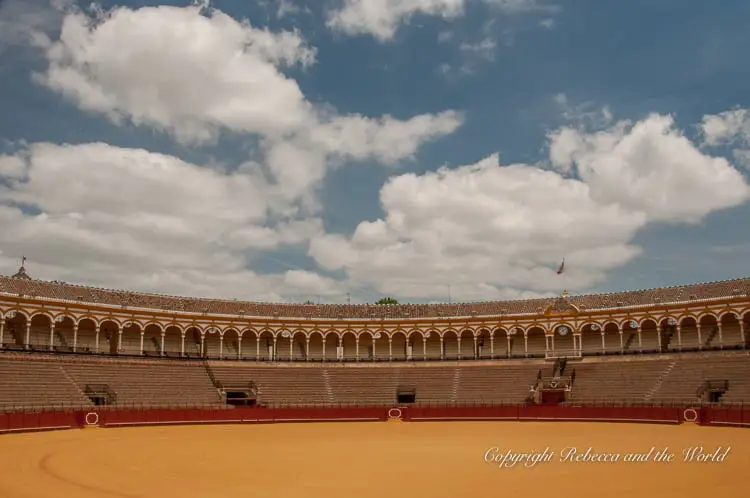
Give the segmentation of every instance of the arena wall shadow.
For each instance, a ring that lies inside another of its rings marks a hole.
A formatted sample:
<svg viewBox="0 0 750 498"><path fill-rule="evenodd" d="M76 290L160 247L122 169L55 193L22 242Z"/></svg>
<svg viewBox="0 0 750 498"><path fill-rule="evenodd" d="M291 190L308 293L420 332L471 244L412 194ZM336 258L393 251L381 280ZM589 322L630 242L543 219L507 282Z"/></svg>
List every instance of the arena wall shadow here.
<svg viewBox="0 0 750 498"><path fill-rule="evenodd" d="M188 424L223 424L340 421L378 421L395 420L416 422L461 420L552 421L587 421L677 424L688 422L709 426L750 427L750 407L730 407L626 406L550 406L508 405L510 406L390 407L349 406L345 407L287 407L279 408L257 407L226 409L110 409L83 411L35 411L0 413L0 433L83 428L90 426L111 427Z"/></svg>

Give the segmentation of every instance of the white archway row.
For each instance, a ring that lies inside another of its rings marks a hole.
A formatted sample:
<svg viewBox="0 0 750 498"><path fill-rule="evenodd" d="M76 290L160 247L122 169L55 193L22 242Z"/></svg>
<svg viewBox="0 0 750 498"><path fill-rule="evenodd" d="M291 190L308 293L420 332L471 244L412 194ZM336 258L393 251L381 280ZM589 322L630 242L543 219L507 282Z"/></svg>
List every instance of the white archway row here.
<svg viewBox="0 0 750 498"><path fill-rule="evenodd" d="M217 322L207 317L203 320L164 320L156 316L132 316L100 315L85 311L52 311L42 306L20 306L0 303L0 344L7 348L138 355L206 357L215 358L284 361L323 361L484 359L510 357L543 357L734 348L750 347L750 305L732 306L721 304L699 310L668 310L661 313L645 312L620 316L582 319L575 315L520 317L503 317L493 323L488 320L454 320L450 323L433 322L428 325L379 320L371 325L312 322L287 326L281 321L261 325Z"/></svg>

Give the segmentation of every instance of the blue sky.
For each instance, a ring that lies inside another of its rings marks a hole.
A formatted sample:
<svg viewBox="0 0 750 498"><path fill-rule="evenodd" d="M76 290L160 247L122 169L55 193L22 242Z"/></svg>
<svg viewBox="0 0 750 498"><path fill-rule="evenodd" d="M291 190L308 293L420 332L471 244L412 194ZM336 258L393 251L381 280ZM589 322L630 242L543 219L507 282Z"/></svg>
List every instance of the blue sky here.
<svg viewBox="0 0 750 498"><path fill-rule="evenodd" d="M727 0L718 9L707 2L658 0L608 3L593 1L429 0L410 10L408 2L346 0L325 2L217 0L198 7L188 2L102 2L94 12L67 1L0 1L0 180L0 272L12 273L24 253L29 273L38 278L169 293L277 300L372 301L385 294L416 303L455 300L498 299L553 294L565 286L575 292L623 290L743 277L750 252L748 186L750 127L747 52L750 47L750 4ZM562 278L553 272L564 256L567 270Z"/></svg>

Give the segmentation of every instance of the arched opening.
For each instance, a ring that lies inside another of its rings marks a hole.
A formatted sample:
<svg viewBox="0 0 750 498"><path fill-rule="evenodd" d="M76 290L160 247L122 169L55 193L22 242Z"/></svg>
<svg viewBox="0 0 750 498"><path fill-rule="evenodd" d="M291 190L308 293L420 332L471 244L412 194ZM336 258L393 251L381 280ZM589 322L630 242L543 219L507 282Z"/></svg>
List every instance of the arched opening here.
<svg viewBox="0 0 750 498"><path fill-rule="evenodd" d="M581 351L583 355L601 355L603 350L601 337L603 333L599 324L589 324L584 325L581 329Z"/></svg>
<svg viewBox="0 0 750 498"><path fill-rule="evenodd" d="M302 330L297 328L292 334L291 342L292 344L292 359L295 361L306 361L308 358L307 334Z"/></svg>
<svg viewBox="0 0 750 498"><path fill-rule="evenodd" d="M718 346L718 322L715 316L708 314L702 315L699 320L699 325L698 332L699 330L700 349L711 349Z"/></svg>
<svg viewBox="0 0 750 498"><path fill-rule="evenodd" d="M530 358L544 358L548 352L547 339L545 332L540 326L534 326L529 328L524 336L524 356ZM554 342L550 339L549 348L550 353L554 351Z"/></svg>
<svg viewBox="0 0 750 498"><path fill-rule="evenodd" d="M185 330L184 347L184 355L187 357L200 357L201 353L201 336L202 338L201 330L196 326L190 326Z"/></svg>
<svg viewBox="0 0 750 498"><path fill-rule="evenodd" d="M620 326L614 322L608 322L603 330L604 336L603 334L604 339L602 349L604 354L611 354L620 352L623 347L624 349L624 343L625 339L624 334L620 334Z"/></svg>
<svg viewBox="0 0 750 498"><path fill-rule="evenodd" d="M680 321L679 340L681 343L681 349L684 351L697 351L699 347L697 324L697 320L691 316L686 316Z"/></svg>
<svg viewBox="0 0 750 498"><path fill-rule="evenodd" d="M426 358L429 360L439 360L441 357L441 349L440 336L438 330L431 329L426 332Z"/></svg>
<svg viewBox="0 0 750 498"><path fill-rule="evenodd" d="M206 328L203 338L203 357L216 359L220 358L220 353L223 352L223 338L218 328L213 326Z"/></svg>
<svg viewBox="0 0 750 498"><path fill-rule="evenodd" d="M680 335L678 332L677 325L678 323L675 317L667 317L661 319L659 323L659 335L657 336L659 339L659 351L664 352L672 350L677 351L680 347Z"/></svg>
<svg viewBox="0 0 750 498"><path fill-rule="evenodd" d="M29 339L28 343L31 350L40 350L44 351L52 349L54 344L54 338L51 318L44 314L39 313L32 316L30 321L31 327L29 333Z"/></svg>
<svg viewBox="0 0 750 498"><path fill-rule="evenodd" d="M497 327L493 332L493 340L490 345L491 351L494 358L501 357L508 357L510 353L508 346L508 330L501 327Z"/></svg>
<svg viewBox="0 0 750 498"><path fill-rule="evenodd" d="M477 352L476 357L485 359L486 358L491 358L492 354L490 345L491 341L491 332L485 328L481 328L477 333Z"/></svg>
<svg viewBox="0 0 750 498"><path fill-rule="evenodd" d="M182 338L181 340L182 329L176 325L170 325L165 328L164 343L164 355L170 357L177 357L181 356L182 346Z"/></svg>
<svg viewBox="0 0 750 498"><path fill-rule="evenodd" d="M458 333L454 330L450 329L445 331L442 336L442 358L450 360L458 359Z"/></svg>
<svg viewBox="0 0 750 498"><path fill-rule="evenodd" d="M720 329L719 346L726 349L738 349L742 347L744 343L740 328L740 316L737 312L729 311L721 315L720 320L721 325Z"/></svg>
<svg viewBox="0 0 750 498"><path fill-rule="evenodd" d="M3 328L3 335L2 342L4 347L11 349L22 349L26 343L27 345L26 334L28 319L24 313L16 310L12 310L7 312L4 318L5 322L5 326Z"/></svg>
<svg viewBox="0 0 750 498"><path fill-rule="evenodd" d="M422 333L417 330L412 330L408 333L407 342L406 358L409 360L422 360L425 356L425 346Z"/></svg>
<svg viewBox="0 0 750 498"><path fill-rule="evenodd" d="M116 353L126 355L140 355L141 347L141 326L136 322L127 322L121 329L122 333L116 339Z"/></svg>
<svg viewBox="0 0 750 498"><path fill-rule="evenodd" d="M338 335L335 331L327 331L324 336L324 345L323 349L324 357L324 361L334 361L339 358L340 346L340 339Z"/></svg>
<svg viewBox="0 0 750 498"><path fill-rule="evenodd" d="M73 345L75 321L72 317L64 315L55 317L54 321L55 327L53 341L53 348L57 351L62 351L69 352L73 351Z"/></svg>
<svg viewBox="0 0 750 498"><path fill-rule="evenodd" d="M315 330L310 335L308 358L311 361L321 361L323 358L323 334L321 331Z"/></svg>
<svg viewBox="0 0 750 498"><path fill-rule="evenodd" d="M271 331L264 329L260 333L257 345L256 356L259 361L271 361L274 357L274 337Z"/></svg>
<svg viewBox="0 0 750 498"><path fill-rule="evenodd" d="M95 351L112 355L116 355L118 352L118 343L120 326L116 321L107 319L101 322L99 334L95 346Z"/></svg>
<svg viewBox="0 0 750 498"><path fill-rule="evenodd" d="M290 361L293 355L292 342L292 336L291 331L284 329L276 333L277 342L276 340L276 348L275 361Z"/></svg>
<svg viewBox="0 0 750 498"><path fill-rule="evenodd" d="M242 334L241 347L241 359L245 359L257 360L258 343L258 337L256 331L252 329L245 329Z"/></svg>
<svg viewBox="0 0 750 498"><path fill-rule="evenodd" d="M426 333L426 358L429 360L439 360L441 356L440 336L437 330L428 330Z"/></svg>
<svg viewBox="0 0 750 498"><path fill-rule="evenodd" d="M150 324L145 327L144 331L143 354L147 356L160 356L162 349L162 331L160 326L156 324Z"/></svg>
<svg viewBox="0 0 750 498"><path fill-rule="evenodd" d="M346 330L343 334L341 338L342 350L342 359L345 361L352 361L357 359L357 337L355 333L350 330Z"/></svg>
<svg viewBox="0 0 750 498"><path fill-rule="evenodd" d="M640 335L638 332L638 323L634 320L628 320L620 324L623 332L623 352L626 353L638 352L641 350L640 341Z"/></svg>
<svg viewBox="0 0 750 498"><path fill-rule="evenodd" d="M562 324L555 327L550 341L554 340L554 355L568 357L577 356L577 354L573 329L569 324Z"/></svg>
<svg viewBox="0 0 750 498"><path fill-rule="evenodd" d="M374 333L373 338L373 356L374 360L379 361L384 361L389 359L389 342L387 334L383 330L379 330Z"/></svg>
<svg viewBox="0 0 750 498"><path fill-rule="evenodd" d="M521 327L512 327L507 330L507 337L506 337L508 353L508 358L517 357L526 357L526 335L524 331Z"/></svg>
<svg viewBox="0 0 750 498"><path fill-rule="evenodd" d="M405 332L401 331L395 331L391 336L392 339L390 359L396 361L404 361L407 357L407 344Z"/></svg>
<svg viewBox="0 0 750 498"><path fill-rule="evenodd" d="M77 334L74 335L73 342L75 351L88 353L95 352L99 353L99 348L98 348L100 333L97 333L97 326L95 322L92 318L84 317L78 323Z"/></svg>
<svg viewBox="0 0 750 498"><path fill-rule="evenodd" d="M374 357L374 337L373 339L374 332L365 328L364 330L360 331L359 338L359 361L372 361Z"/></svg>
<svg viewBox="0 0 750 498"><path fill-rule="evenodd" d="M458 340L458 355L459 359L469 359L475 357L474 338L474 334L473 330L469 329L463 329L459 335Z"/></svg>
<svg viewBox="0 0 750 498"><path fill-rule="evenodd" d="M652 319L646 319L641 322L641 327L639 337L640 352L658 352L659 350L658 328L656 322Z"/></svg>

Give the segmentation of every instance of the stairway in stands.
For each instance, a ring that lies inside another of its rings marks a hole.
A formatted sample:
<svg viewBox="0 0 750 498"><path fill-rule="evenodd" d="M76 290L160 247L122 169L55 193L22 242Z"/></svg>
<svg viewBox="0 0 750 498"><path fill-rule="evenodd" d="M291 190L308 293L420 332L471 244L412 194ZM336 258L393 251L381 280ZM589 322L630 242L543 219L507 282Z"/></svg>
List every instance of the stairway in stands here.
<svg viewBox="0 0 750 498"><path fill-rule="evenodd" d="M456 367L454 374L452 386L451 397L451 402L456 402L458 396L458 392L460 383L461 369Z"/></svg>
<svg viewBox="0 0 750 498"><path fill-rule="evenodd" d="M323 378L328 400L328 402L332 404L336 403L336 401L331 384L330 378L328 370L323 370Z"/></svg>
<svg viewBox="0 0 750 498"><path fill-rule="evenodd" d="M659 389L662 385L670 373L675 367L678 361L671 361L668 365L666 369L660 374L657 380L653 386L648 390L645 396L645 401L651 401L654 395Z"/></svg>
<svg viewBox="0 0 750 498"><path fill-rule="evenodd" d="M718 327L713 327L707 338L704 340L703 347L707 348L711 347L711 343L718 333Z"/></svg>
<svg viewBox="0 0 750 498"><path fill-rule="evenodd" d="M637 332L634 332L629 335L627 340L624 345L624 349L625 351L630 350L630 348L632 344L637 338Z"/></svg>

